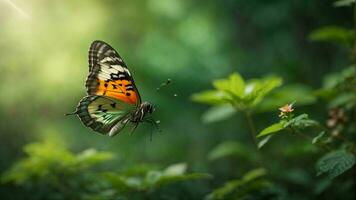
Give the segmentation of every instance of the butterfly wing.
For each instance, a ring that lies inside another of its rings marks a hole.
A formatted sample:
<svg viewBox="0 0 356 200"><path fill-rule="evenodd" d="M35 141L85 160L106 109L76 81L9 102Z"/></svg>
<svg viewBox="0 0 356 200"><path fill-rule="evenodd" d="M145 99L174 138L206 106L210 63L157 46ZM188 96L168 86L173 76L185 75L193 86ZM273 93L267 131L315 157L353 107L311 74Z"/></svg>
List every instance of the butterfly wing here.
<svg viewBox="0 0 356 200"><path fill-rule="evenodd" d="M136 87L133 79L126 65L118 53L108 44L104 42L100 41L94 41L91 45L89 51L89 71L90 73L86 81L87 93L90 95L101 95L110 97L125 102L129 104L138 105L142 102L138 91Z"/></svg>
<svg viewBox="0 0 356 200"><path fill-rule="evenodd" d="M118 101L113 98L102 96L90 95L83 98L78 104L76 113L84 125L100 133L105 134L109 134L109 136L112 136L119 132L129 122L130 116L135 106L121 101Z"/></svg>

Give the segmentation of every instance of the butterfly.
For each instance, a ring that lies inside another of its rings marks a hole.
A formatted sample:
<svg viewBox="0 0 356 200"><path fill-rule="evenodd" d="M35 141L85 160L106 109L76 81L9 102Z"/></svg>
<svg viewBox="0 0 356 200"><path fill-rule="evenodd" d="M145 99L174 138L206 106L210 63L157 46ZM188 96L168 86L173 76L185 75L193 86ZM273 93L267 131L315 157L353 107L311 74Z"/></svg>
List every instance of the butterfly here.
<svg viewBox="0 0 356 200"><path fill-rule="evenodd" d="M89 49L89 54L88 58L89 66L89 74L87 78L85 86L86 86L88 95L81 99L76 109L72 114L76 114L84 125L99 133L111 136L113 136L120 132L128 123L133 125L132 133L136 129L140 122L149 122L155 125L157 125L150 115L153 113L154 109L153 105L147 102L142 102L139 92L131 74L123 60L114 48L102 41L97 41L93 41Z"/></svg>

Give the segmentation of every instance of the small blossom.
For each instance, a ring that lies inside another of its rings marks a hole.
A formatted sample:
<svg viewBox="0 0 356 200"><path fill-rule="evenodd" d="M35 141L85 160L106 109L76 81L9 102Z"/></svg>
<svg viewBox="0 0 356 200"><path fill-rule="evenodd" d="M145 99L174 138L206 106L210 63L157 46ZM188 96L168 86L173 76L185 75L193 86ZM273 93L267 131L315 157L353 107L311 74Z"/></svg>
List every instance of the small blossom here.
<svg viewBox="0 0 356 200"><path fill-rule="evenodd" d="M326 123L327 127L329 128L333 128L340 124L344 124L348 120L346 115L343 109L339 108L334 108L329 111L329 118Z"/></svg>
<svg viewBox="0 0 356 200"><path fill-rule="evenodd" d="M280 112L281 111L279 115L279 117L284 118L288 117L288 114L294 111L293 106L292 108L293 104L288 104L284 105L285 106L279 108Z"/></svg>
<svg viewBox="0 0 356 200"><path fill-rule="evenodd" d="M331 136L334 137L338 137L342 134L343 130L344 132L345 124L348 120L347 116L345 112L342 108L334 108L330 110L329 111L329 117L326 122L326 126L330 129Z"/></svg>
<svg viewBox="0 0 356 200"><path fill-rule="evenodd" d="M330 119L328 119L326 123L327 127L332 128L336 126L337 124L337 120L332 118Z"/></svg>
<svg viewBox="0 0 356 200"><path fill-rule="evenodd" d="M291 107L294 105L290 104L286 104L285 106L279 108L280 111L285 113L289 113L294 111L295 110Z"/></svg>
<svg viewBox="0 0 356 200"><path fill-rule="evenodd" d="M331 131L331 135L334 137L338 137L340 135L340 131L337 129L335 129Z"/></svg>

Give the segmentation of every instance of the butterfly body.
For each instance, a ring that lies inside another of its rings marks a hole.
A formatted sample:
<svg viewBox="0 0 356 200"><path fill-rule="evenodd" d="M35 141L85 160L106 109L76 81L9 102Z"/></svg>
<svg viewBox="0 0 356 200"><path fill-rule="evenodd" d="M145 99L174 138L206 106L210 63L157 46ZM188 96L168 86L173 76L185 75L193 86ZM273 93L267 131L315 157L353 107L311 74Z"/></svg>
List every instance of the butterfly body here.
<svg viewBox="0 0 356 200"><path fill-rule="evenodd" d="M149 102L141 102L141 98L130 72L120 56L111 46L104 42L100 41L94 41L91 45L89 51L89 75L86 81L86 85L88 96L84 97L79 103L76 110L73 114L77 114L84 125L102 134L108 134L109 136L113 136L120 132L130 122L134 127L133 131L142 121L154 122L152 118L147 116L154 111L154 107Z"/></svg>
<svg viewBox="0 0 356 200"><path fill-rule="evenodd" d="M146 114L152 114L154 112L154 108L153 105L147 102L144 102L139 105L138 109L134 110L136 111L132 113L131 118L131 122L136 123L143 122L145 118Z"/></svg>

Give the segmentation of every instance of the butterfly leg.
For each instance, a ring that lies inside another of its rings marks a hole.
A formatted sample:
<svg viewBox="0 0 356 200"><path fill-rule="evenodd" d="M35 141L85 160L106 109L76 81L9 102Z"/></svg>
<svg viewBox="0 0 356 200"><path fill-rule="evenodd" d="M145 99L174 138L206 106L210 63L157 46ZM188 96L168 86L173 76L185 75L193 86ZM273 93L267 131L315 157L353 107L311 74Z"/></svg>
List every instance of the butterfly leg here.
<svg viewBox="0 0 356 200"><path fill-rule="evenodd" d="M140 123L135 123L132 129L131 130L129 135L132 135L134 131L135 131L139 124Z"/></svg>
<svg viewBox="0 0 356 200"><path fill-rule="evenodd" d="M151 118L147 118L145 121L149 123L153 126L159 131L157 132L162 132L162 131L159 127L158 122L157 124L156 119L155 121L153 117L149 117Z"/></svg>

